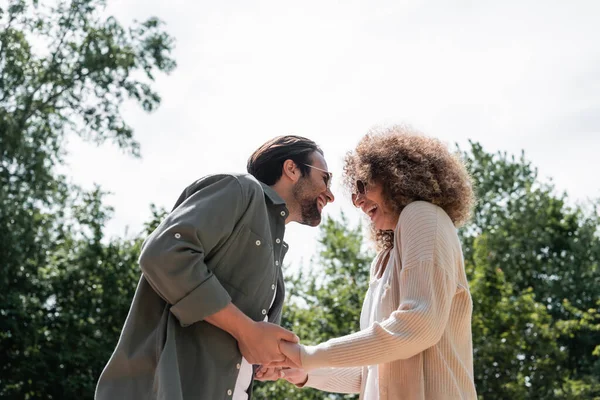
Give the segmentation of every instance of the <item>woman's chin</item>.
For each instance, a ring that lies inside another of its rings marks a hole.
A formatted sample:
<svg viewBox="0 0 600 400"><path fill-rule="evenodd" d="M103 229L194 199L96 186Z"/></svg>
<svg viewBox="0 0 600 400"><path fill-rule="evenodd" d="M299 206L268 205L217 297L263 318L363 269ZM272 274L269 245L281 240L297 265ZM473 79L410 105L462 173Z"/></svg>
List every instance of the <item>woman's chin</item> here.
<svg viewBox="0 0 600 400"><path fill-rule="evenodd" d="M372 226L377 230L388 230L391 228L387 228L386 225L378 221L373 221Z"/></svg>
<svg viewBox="0 0 600 400"><path fill-rule="evenodd" d="M372 225L376 230L380 230L385 231L395 230L395 224L394 224L389 221L374 220L373 222L372 220Z"/></svg>
<svg viewBox="0 0 600 400"><path fill-rule="evenodd" d="M366 216L370 219L371 225L371 227L376 230L381 230L385 231L394 230L396 225L397 224L393 223L378 213L375 213L375 214L371 216Z"/></svg>

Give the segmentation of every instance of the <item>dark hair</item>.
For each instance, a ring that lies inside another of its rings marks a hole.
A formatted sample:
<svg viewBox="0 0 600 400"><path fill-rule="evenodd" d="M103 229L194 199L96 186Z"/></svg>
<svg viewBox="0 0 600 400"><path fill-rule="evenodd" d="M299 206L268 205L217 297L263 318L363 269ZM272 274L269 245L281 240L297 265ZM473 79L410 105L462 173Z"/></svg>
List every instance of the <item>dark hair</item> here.
<svg viewBox="0 0 600 400"><path fill-rule="evenodd" d="M312 153L316 151L323 155L323 152L317 144L313 141L303 137L291 135L286 135L273 138L262 145L248 158L247 171L257 179L267 185L273 185L281 178L282 174L283 165L286 160L290 159L296 163L304 177L308 173L309 168L303 164L310 164L311 160L310 157Z"/></svg>

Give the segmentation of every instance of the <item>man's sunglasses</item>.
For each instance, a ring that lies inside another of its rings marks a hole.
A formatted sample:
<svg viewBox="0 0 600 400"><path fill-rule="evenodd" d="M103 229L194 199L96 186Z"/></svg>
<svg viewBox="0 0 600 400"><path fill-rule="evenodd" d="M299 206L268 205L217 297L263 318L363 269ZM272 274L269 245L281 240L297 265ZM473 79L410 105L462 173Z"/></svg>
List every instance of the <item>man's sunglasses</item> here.
<svg viewBox="0 0 600 400"><path fill-rule="evenodd" d="M356 200L359 194L364 196L367 190L366 185L362 180L356 180L355 187L355 189L352 194L352 202L355 207L358 207Z"/></svg>
<svg viewBox="0 0 600 400"><path fill-rule="evenodd" d="M332 173L328 171L322 169L311 165L302 163L302 165L318 170L325 173L326 175L325 181L326 187L329 190L331 187L332 177Z"/></svg>

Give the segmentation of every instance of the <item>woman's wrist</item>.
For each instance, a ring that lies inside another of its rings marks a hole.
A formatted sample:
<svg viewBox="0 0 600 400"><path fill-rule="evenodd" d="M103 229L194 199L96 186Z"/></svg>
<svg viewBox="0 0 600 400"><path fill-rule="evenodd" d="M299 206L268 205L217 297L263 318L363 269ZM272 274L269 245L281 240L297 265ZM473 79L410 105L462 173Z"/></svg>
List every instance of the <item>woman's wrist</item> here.
<svg viewBox="0 0 600 400"><path fill-rule="evenodd" d="M301 365L304 370L309 371L314 369L328 366L326 359L327 356L324 344L318 345L300 345L300 359Z"/></svg>
<svg viewBox="0 0 600 400"><path fill-rule="evenodd" d="M308 372L307 374L306 372L305 377L301 382L294 384L299 388L303 388L306 384L308 380Z"/></svg>

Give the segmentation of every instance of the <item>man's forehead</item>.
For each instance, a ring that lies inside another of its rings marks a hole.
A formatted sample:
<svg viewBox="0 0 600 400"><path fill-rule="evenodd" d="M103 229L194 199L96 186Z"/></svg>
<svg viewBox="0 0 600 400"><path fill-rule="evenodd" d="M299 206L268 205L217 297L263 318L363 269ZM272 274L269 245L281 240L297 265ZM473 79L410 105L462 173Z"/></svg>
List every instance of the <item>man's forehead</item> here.
<svg viewBox="0 0 600 400"><path fill-rule="evenodd" d="M311 157L312 164L316 167L327 170L327 165L326 161L324 157L320 152L316 151L312 153L310 159Z"/></svg>

